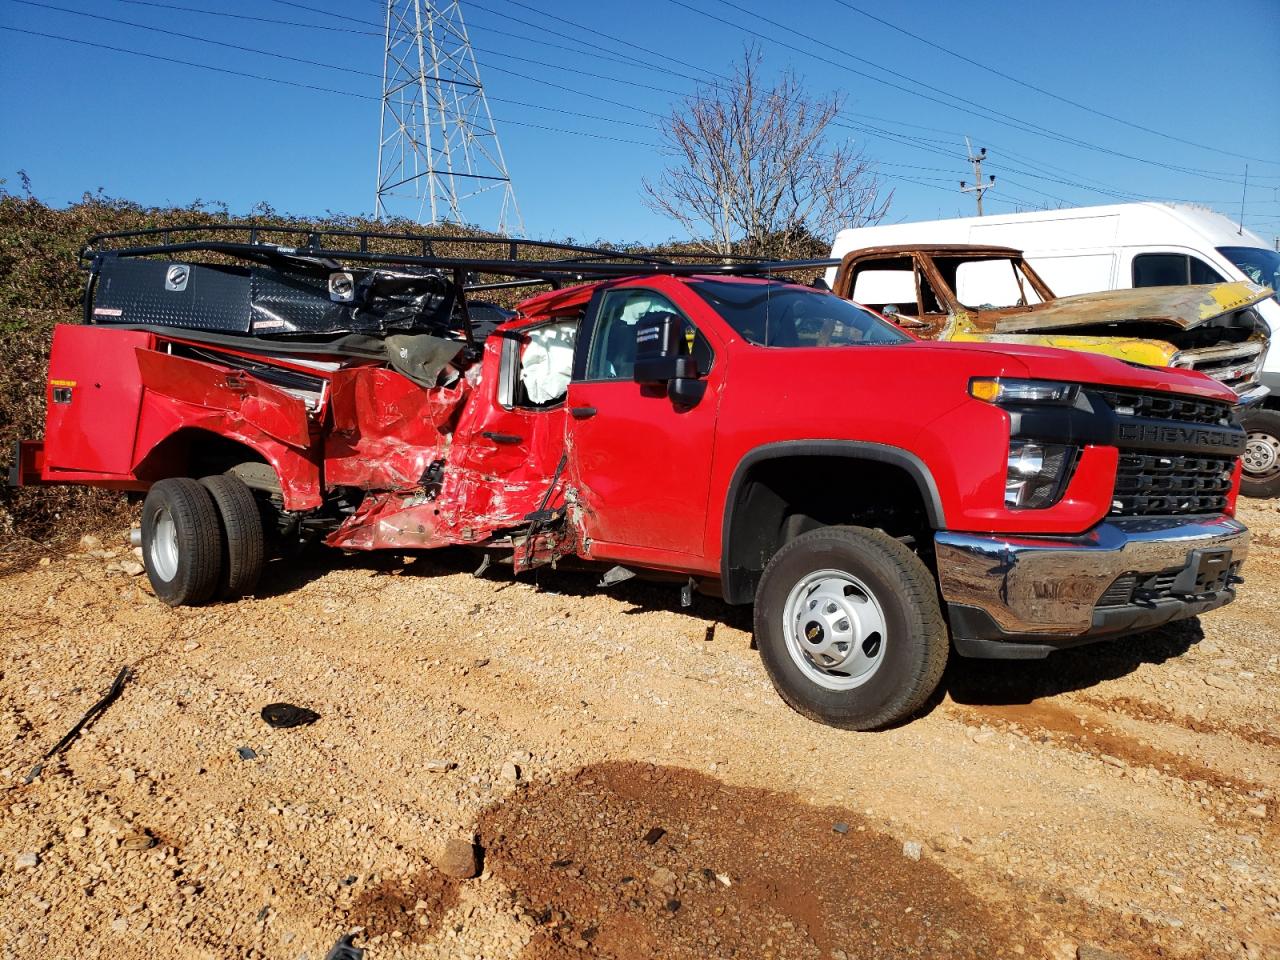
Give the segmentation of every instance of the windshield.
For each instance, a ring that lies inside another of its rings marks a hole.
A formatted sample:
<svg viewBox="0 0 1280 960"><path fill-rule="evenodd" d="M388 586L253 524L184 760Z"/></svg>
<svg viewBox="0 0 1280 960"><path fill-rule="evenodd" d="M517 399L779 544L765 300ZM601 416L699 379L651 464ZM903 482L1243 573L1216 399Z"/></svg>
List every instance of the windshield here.
<svg viewBox="0 0 1280 960"><path fill-rule="evenodd" d="M911 338L871 312L830 293L779 282L731 282L712 280L693 280L688 285L701 297L736 331L753 344L772 347L815 347L898 344L910 342Z"/></svg>
<svg viewBox="0 0 1280 960"><path fill-rule="evenodd" d="M1258 247L1222 247L1218 250L1237 267L1241 270L1248 279L1256 283L1271 287L1275 291L1273 298L1280 302L1280 252Z"/></svg>

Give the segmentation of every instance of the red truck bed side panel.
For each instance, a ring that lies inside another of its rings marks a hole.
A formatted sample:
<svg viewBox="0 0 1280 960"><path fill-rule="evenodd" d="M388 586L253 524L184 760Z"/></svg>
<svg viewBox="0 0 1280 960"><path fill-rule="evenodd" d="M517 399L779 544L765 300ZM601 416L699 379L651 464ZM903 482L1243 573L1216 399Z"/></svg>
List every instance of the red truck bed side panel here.
<svg viewBox="0 0 1280 960"><path fill-rule="evenodd" d="M43 477L47 480L58 480L60 472L95 473L119 476L129 476L143 386L135 356L136 349L151 347L155 338L150 333L77 325L58 325L54 332L46 397L47 407Z"/></svg>

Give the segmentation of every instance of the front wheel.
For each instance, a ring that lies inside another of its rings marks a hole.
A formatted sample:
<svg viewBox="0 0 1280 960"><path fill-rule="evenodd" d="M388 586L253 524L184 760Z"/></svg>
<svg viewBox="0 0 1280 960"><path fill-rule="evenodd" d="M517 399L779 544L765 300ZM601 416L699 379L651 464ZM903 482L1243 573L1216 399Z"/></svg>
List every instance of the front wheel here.
<svg viewBox="0 0 1280 960"><path fill-rule="evenodd" d="M912 715L937 688L947 661L949 642L932 575L920 559L900 542L879 531L857 527L824 527L801 535L779 550L765 569L757 592L754 619L755 636L766 670L782 699L801 714L826 725L856 730L878 729Z"/></svg>
<svg viewBox="0 0 1280 960"><path fill-rule="evenodd" d="M1247 435L1246 448L1242 458L1241 495L1251 498L1266 499L1280 496L1280 411L1269 409L1253 409L1245 415L1242 423Z"/></svg>

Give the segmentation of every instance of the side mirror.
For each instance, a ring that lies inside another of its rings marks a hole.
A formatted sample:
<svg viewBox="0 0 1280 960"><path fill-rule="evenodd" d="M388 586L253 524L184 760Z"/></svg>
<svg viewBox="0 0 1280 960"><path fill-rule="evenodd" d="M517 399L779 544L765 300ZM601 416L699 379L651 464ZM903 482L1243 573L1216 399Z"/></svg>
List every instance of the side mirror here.
<svg viewBox="0 0 1280 960"><path fill-rule="evenodd" d="M638 383L650 385L666 385L668 397L678 405L691 406L699 402L705 393L706 383L700 379L700 373L695 357L681 355L681 342L684 335L683 320L672 312L654 311L642 318L636 326L636 349L633 379Z"/></svg>
<svg viewBox="0 0 1280 960"><path fill-rule="evenodd" d="M638 383L653 384L666 382L679 375L676 367L680 360L680 341L683 323L676 314L665 311L651 311L639 320L635 332L635 360L632 377Z"/></svg>

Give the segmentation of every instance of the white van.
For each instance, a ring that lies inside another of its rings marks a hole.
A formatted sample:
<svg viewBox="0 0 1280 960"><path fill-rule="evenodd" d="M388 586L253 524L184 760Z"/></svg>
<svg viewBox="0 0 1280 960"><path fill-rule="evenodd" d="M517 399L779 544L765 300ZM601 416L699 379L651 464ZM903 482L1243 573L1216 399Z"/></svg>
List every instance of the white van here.
<svg viewBox="0 0 1280 960"><path fill-rule="evenodd" d="M1191 205L1144 202L844 229L836 235L831 256L837 259L854 250L883 245L956 243L996 245L1020 249L1031 266L1058 296L1131 287L1180 285L1245 280L1270 286L1278 295L1256 307L1275 337L1280 337L1280 253L1268 247L1261 237L1213 211ZM1266 405L1280 410L1280 345L1268 351L1261 379L1273 392ZM834 283L834 268L826 279Z"/></svg>

